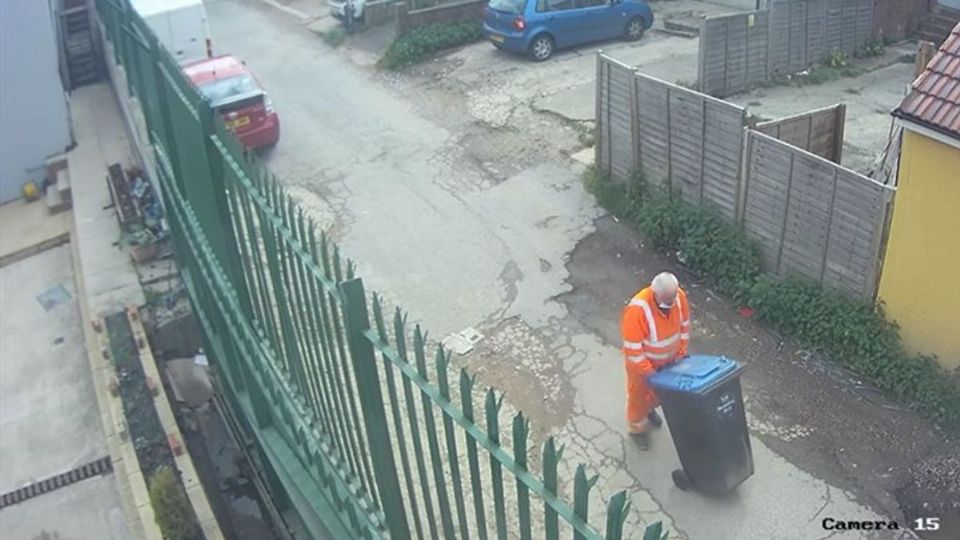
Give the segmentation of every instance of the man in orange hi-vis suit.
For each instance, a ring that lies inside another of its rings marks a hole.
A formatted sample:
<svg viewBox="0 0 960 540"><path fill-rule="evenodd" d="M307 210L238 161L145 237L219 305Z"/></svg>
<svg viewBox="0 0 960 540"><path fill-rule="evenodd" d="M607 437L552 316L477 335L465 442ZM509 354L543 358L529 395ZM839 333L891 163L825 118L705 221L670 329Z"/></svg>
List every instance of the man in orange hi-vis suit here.
<svg viewBox="0 0 960 540"><path fill-rule="evenodd" d="M654 409L658 404L657 397L647 384L647 377L662 368L686 356L690 337L690 311L685 293L679 286L678 279L672 273L662 272L655 277L650 286L638 292L624 309L621 326L627 382L627 396L626 415L629 434L639 436L635 439L641 448L646 449L648 443L647 432L650 426L659 427L662 421Z"/></svg>

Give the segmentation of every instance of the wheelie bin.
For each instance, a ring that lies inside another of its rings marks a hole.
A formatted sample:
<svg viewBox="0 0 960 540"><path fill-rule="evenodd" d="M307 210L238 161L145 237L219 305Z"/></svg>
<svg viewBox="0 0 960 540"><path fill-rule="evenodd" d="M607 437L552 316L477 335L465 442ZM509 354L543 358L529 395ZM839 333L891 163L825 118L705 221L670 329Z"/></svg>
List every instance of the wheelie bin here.
<svg viewBox="0 0 960 540"><path fill-rule="evenodd" d="M659 397L682 467L672 472L674 483L681 489L692 489L707 494L720 494L729 492L753 474L754 468L739 379L744 368L735 361L722 356L693 355L685 358L651 375L647 381Z"/></svg>

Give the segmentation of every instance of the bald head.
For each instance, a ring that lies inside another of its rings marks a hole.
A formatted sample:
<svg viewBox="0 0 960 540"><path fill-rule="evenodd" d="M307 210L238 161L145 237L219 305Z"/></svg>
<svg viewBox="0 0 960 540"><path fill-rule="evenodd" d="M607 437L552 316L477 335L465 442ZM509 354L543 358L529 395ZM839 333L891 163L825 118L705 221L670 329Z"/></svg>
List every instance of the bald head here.
<svg viewBox="0 0 960 540"><path fill-rule="evenodd" d="M651 284L657 303L662 307L670 307L675 303L679 286L678 278L670 272L660 272L653 280Z"/></svg>

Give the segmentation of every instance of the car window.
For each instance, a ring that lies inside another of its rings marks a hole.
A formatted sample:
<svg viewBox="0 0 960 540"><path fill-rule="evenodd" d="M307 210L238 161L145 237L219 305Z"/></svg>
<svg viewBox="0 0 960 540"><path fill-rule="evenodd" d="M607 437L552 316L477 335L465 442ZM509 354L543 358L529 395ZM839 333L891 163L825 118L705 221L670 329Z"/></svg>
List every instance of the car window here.
<svg viewBox="0 0 960 540"><path fill-rule="evenodd" d="M573 0L538 0L537 12L549 12L569 10L574 9L575 5Z"/></svg>
<svg viewBox="0 0 960 540"><path fill-rule="evenodd" d="M576 0L576 6L579 8L583 8L604 6L609 4L609 0Z"/></svg>
<svg viewBox="0 0 960 540"><path fill-rule="evenodd" d="M233 98L251 94L261 90L252 77L248 75L237 75L209 82L199 86L198 90L204 97L214 104L228 102Z"/></svg>
<svg viewBox="0 0 960 540"><path fill-rule="evenodd" d="M527 0L490 0L489 5L490 8L500 11L515 14L521 14L523 11Z"/></svg>

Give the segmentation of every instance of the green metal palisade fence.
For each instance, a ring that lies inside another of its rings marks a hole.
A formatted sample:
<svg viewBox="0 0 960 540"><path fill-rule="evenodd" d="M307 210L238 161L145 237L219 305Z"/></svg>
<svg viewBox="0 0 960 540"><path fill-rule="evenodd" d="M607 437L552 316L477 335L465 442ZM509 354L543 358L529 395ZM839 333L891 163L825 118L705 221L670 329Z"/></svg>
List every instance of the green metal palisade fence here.
<svg viewBox="0 0 960 540"><path fill-rule="evenodd" d="M608 500L605 535L588 523L589 493L594 482L581 464L575 472L573 506L558 497L558 468L563 450L550 437L543 445L538 477L527 467L529 422L520 414L513 415L511 429L501 432L501 401L491 389L484 394L482 412L475 411L474 380L462 370L452 388L447 353L438 346L429 364L427 338L418 326L410 332L399 309L389 318L376 294L369 300L352 267L273 177L237 144L215 113L186 80L177 64L126 0L96 0L102 26L115 54L113 60L124 68L129 93L139 101L158 166L150 173L159 184L180 270L202 329L205 346L214 363L227 410L282 512L314 535L319 535L318 521L334 538L504 538L558 537L566 530L576 539L620 539L629 504L624 491Z"/></svg>

